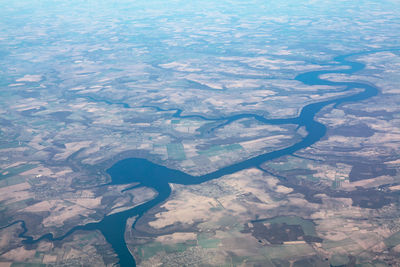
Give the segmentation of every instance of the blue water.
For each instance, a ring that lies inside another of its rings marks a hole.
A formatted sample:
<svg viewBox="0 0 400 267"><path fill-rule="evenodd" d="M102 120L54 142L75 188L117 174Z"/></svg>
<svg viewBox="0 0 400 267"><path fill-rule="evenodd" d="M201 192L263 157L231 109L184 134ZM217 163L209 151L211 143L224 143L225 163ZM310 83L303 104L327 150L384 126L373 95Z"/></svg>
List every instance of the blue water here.
<svg viewBox="0 0 400 267"><path fill-rule="evenodd" d="M33 243L43 239L54 240L61 240L77 230L100 230L107 241L113 248L119 258L119 265L124 266L136 266L135 262L126 245L124 238L125 227L127 219L134 216L138 219L149 210L165 201L171 194L169 183L188 185L198 184L252 167L256 167L265 162L282 156L289 155L301 149L308 147L321 139L326 134L326 127L314 119L316 114L323 108L332 104L337 106L343 103L361 101L374 96L378 93L378 89L370 84L357 82L335 82L319 79L319 75L330 73L350 74L362 70L365 66L360 63L347 60L350 55L334 58L338 65L350 66L347 70L330 70L308 72L297 76L296 80L308 85L321 85L344 86L348 92L355 88L364 90L353 94L306 105L301 111L299 117L284 119L268 119L256 114L239 114L228 117L210 119L199 115L182 116L182 110L176 109L170 109L176 112L172 116L180 118L197 118L205 120L220 120L225 122L218 127L220 127L242 118L254 118L263 123L276 125L285 124L293 124L306 127L308 135L299 142L289 147L254 157L220 169L202 176L194 176L162 166L141 158L130 158L122 160L113 165L107 172L112 178L110 184L114 185L134 183L151 188L158 193L157 197L143 204L128 210L107 216L97 223L91 223L81 226L76 226L64 235L56 238L51 234L47 234L36 240L25 235L26 229L20 236L25 238L25 242ZM118 103L125 107L130 107L124 103ZM165 110L157 107L153 107L161 111Z"/></svg>

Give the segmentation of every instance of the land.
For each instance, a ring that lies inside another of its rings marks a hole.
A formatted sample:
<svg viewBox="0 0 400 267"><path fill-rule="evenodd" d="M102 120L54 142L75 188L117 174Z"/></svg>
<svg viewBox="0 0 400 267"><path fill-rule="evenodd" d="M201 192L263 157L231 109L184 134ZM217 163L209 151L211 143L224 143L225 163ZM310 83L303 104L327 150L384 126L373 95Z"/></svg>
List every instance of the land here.
<svg viewBox="0 0 400 267"><path fill-rule="evenodd" d="M249 4L245 9L239 2L171 3L156 10L148 3L95 3L72 2L43 6L24 0L24 5L12 2L1 10L0 55L0 222L0 266L113 266L120 260L100 231L79 231L67 234L73 227L101 221L105 216L128 210L154 199L157 193L152 188L136 184L113 185L106 170L121 159L139 157L195 176L203 175L256 156L292 146L309 134L304 127L291 123L275 125L256 119L288 119L297 117L303 107L309 104L354 94L359 90L345 91L343 86L308 86L294 78L301 73L320 70L344 70L348 68L334 61L334 56L355 53L349 60L364 63L365 69L352 74L323 74L321 78L333 81L356 81L377 86L379 94L364 101L324 107L314 118L327 127L326 135L312 146L248 169L197 185L170 184L173 192L168 199L139 218L127 220L125 240L139 266L357 266L400 266L399 202L400 182L400 90L400 53L397 49L400 11L397 4L386 0L378 6L372 1L363 1L362 5L345 1L323 1L324 9L311 1ZM25 242L28 237L41 240L31 244ZM63 239L50 242L49 236ZM5 18L12 18L14 25Z"/></svg>

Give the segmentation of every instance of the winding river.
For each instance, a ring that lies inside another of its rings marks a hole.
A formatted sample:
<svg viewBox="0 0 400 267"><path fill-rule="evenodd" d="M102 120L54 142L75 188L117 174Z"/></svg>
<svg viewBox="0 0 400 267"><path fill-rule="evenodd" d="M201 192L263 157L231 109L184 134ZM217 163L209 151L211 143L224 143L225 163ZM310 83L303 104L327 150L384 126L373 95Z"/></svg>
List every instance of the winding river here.
<svg viewBox="0 0 400 267"><path fill-rule="evenodd" d="M183 172L162 166L141 158L127 158L116 163L106 171L112 178L110 184L115 185L134 183L151 188L158 193L156 197L149 201L128 210L106 216L99 222L74 227L63 236L55 237L49 233L35 240L31 237L25 235L26 231L25 224L21 220L24 231L20 236L24 238L26 243L34 243L44 239L52 241L61 240L78 230L92 231L97 230L101 231L107 241L111 245L118 256L120 266L136 266L135 261L127 247L124 237L127 218L137 217L133 227L141 216L154 207L164 202L171 194L169 183L188 185L198 184L249 168L256 167L265 162L282 156L289 155L301 149L308 147L321 139L326 134L326 127L315 120L315 115L323 108L329 105L339 105L343 103L361 101L378 94L378 89L371 84L359 82L335 82L321 79L319 75L328 74L351 74L365 68L364 64L347 60L351 56L363 54L359 53L336 57L335 61L339 63L331 65L335 67L342 66L350 68L335 70L311 71L297 76L296 80L308 85L328 85L345 87L345 91L350 91L355 88L360 89L354 93L332 99L306 105L302 109L298 117L285 119L267 119L256 114L240 114L225 118L211 119L198 115L182 115L182 110L175 109L174 117L185 118L198 118L206 120L220 120L225 122L219 126L222 126L242 118L251 117L266 124L294 124L299 127L304 126L308 133L301 141L289 147L256 156L231 165L201 176L192 176ZM124 103L119 103L126 107L130 106ZM161 112L165 110L158 108Z"/></svg>

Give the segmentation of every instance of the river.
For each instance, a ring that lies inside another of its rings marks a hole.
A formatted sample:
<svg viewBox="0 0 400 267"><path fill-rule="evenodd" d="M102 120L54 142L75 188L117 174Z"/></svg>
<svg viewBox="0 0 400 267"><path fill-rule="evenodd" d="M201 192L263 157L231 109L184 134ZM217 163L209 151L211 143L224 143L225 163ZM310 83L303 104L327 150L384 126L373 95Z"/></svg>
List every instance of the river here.
<svg viewBox="0 0 400 267"><path fill-rule="evenodd" d="M78 230L90 231L95 230L101 231L107 241L112 247L118 256L120 266L137 266L134 259L127 247L124 237L127 218L137 217L133 227L141 216L152 208L161 204L170 197L171 191L169 183L188 185L198 184L249 168L256 167L267 161L290 154L310 146L320 140L326 134L326 127L315 120L315 115L323 108L329 105L339 105L343 103L362 101L378 94L378 89L371 84L359 82L335 82L321 79L319 75L328 74L350 74L362 70L365 66L361 63L348 60L349 57L357 54L336 57L335 61L339 63L331 66L348 66L349 68L337 70L312 71L297 75L296 80L308 85L327 85L345 87L346 92L356 88L362 90L352 94L306 105L302 109L298 117L285 119L268 119L256 114L238 114L230 117L218 118L217 120L225 121L220 127L242 118L252 117L263 123L276 125L287 124L294 124L298 126L304 126L308 133L301 141L291 146L278 150L253 157L201 176L192 176L183 172L162 166L141 158L127 158L116 163L106 171L112 178L111 185L135 183L151 188L158 193L154 199L128 210L106 216L99 222L74 227L63 236L55 237L51 234L47 234L35 240L25 235L26 231L25 225L22 221L23 233L19 235L24 238L26 243L34 243L44 239L52 241L61 240ZM184 118L198 118L206 120L211 120L201 115L182 115L182 110L176 108L173 117ZM129 108L128 104L119 102L123 107Z"/></svg>

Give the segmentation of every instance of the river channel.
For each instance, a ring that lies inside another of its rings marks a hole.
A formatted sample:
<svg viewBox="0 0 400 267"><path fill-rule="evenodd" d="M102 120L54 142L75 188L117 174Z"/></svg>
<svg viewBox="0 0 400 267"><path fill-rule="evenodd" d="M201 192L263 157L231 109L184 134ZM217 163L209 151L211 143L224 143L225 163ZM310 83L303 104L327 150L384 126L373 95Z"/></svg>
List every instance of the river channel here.
<svg viewBox="0 0 400 267"><path fill-rule="evenodd" d="M106 171L112 178L110 184L115 185L135 183L151 188L157 192L157 196L151 200L128 210L106 216L100 222L77 226L68 231L65 235L56 238L51 234L47 234L35 240L29 236L25 236L26 229L20 236L25 238L25 243L34 243L44 239L52 241L61 240L78 230L92 231L99 230L118 256L120 266L137 266L134 259L127 247L124 237L127 218L136 217L133 227L143 214L167 200L171 193L170 183L185 185L191 185L198 184L249 168L258 166L267 161L291 154L301 149L307 148L321 139L326 134L326 127L315 120L315 115L323 108L329 105L339 105L344 103L361 101L377 95L378 89L369 83L357 82L336 82L325 80L319 77L324 74L350 74L362 70L365 66L364 64L348 60L348 57L360 54L352 54L335 58L336 64L332 64L335 70L312 71L298 75L295 79L307 85L327 85L343 87L348 93L336 98L310 104L304 106L298 117L285 119L268 119L256 114L239 114L224 118L216 118L225 121L225 125L241 118L252 117L263 123L276 125L287 124L293 124L299 127L304 126L308 134L299 142L291 146L278 150L253 157L201 176L194 176L156 164L146 159L140 158L129 158L119 161ZM207 118L197 115L182 115L182 110L176 109L173 117L184 118L196 117L207 120ZM336 70L341 66L349 68ZM352 89L357 89L351 95ZM25 228L23 221L21 226ZM130 106L122 103L126 107Z"/></svg>

